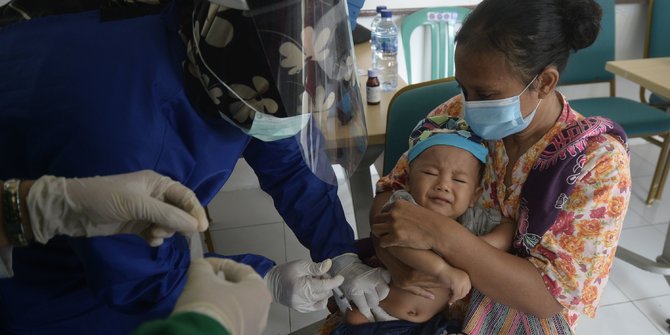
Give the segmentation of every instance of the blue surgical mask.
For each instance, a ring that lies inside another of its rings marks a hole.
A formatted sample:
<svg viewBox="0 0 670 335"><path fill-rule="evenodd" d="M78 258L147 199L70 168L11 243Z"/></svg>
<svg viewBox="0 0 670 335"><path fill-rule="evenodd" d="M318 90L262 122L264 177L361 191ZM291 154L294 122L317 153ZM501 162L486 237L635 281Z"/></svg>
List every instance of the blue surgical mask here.
<svg viewBox="0 0 670 335"><path fill-rule="evenodd" d="M474 132L482 138L486 140L498 140L503 138L520 132L527 128L531 122L542 100L539 101L535 108L529 115L524 118L521 113L520 102L520 97L534 81L538 77L536 76L524 89L519 95L514 96L507 98L494 100L472 101L466 101L464 95L462 95L464 118Z"/></svg>
<svg viewBox="0 0 670 335"><path fill-rule="evenodd" d="M259 139L263 141L268 142L284 139L295 135L306 126L310 119L311 114L299 114L295 116L280 118L275 117L269 114L257 112L254 116L251 127L247 130L238 126L235 122L231 120L224 114L220 112L220 116L249 135Z"/></svg>

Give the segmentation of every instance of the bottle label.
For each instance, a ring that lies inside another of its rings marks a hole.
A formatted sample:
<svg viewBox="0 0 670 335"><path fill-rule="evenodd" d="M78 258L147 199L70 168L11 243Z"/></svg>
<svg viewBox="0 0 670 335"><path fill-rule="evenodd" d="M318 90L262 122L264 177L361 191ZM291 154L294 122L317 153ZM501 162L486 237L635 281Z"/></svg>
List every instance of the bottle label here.
<svg viewBox="0 0 670 335"><path fill-rule="evenodd" d="M367 86L366 89L367 102L371 104L376 104L380 102L381 100L381 87L379 86Z"/></svg>
<svg viewBox="0 0 670 335"><path fill-rule="evenodd" d="M396 53L397 51L398 45L398 41L397 36L377 36L376 38L377 46L377 50L380 50L385 53Z"/></svg>

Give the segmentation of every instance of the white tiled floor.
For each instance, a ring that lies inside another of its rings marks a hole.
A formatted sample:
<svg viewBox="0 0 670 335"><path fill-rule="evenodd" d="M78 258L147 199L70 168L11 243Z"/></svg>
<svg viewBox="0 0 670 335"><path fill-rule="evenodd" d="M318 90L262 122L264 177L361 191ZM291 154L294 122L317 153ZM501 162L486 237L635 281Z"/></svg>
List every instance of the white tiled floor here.
<svg viewBox="0 0 670 335"><path fill-rule="evenodd" d="M258 189L256 178L243 161L236 169L234 176L209 207L213 218L212 233L216 252L228 253L254 252L270 257L280 263L300 258L309 259L309 252L298 243L296 238L273 209L271 199ZM577 329L578 335L633 334L669 334L665 320L670 317L670 285L663 276L646 272L616 258L596 319L582 318ZM631 154L633 185L633 193L619 244L645 257L654 259L661 253L667 230L670 224L670 179L666 182L665 197L648 208L644 203L654 169L658 152L657 147L642 141L632 141ZM273 303L267 330L264 334L286 334L324 317L325 313L300 314ZM341 179L340 195L348 220L353 223L353 210L347 184ZM224 215L233 212L239 212L239 208L254 208L241 216ZM376 170L372 167L373 179L377 179Z"/></svg>

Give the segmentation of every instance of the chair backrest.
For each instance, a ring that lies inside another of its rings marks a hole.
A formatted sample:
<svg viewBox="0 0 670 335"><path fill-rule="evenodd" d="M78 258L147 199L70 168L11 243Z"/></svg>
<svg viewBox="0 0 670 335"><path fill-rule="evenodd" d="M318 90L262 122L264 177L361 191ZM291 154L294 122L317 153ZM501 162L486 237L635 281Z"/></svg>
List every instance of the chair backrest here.
<svg viewBox="0 0 670 335"><path fill-rule="evenodd" d="M383 175L388 174L395 165L397 161L408 148L409 138L410 133L417 124L419 120L426 117L428 113L441 104L461 92L457 82L454 77L449 77L420 83L407 86L396 92L389 104L388 110L384 154Z"/></svg>
<svg viewBox="0 0 670 335"><path fill-rule="evenodd" d="M644 50L644 58L655 57L666 57L670 56L670 40L668 36L670 36L670 0L649 0L646 21L646 30ZM668 108L669 104L667 99L661 98L652 92L648 102L646 94L647 88L640 86L639 95L640 93L640 101L644 103L650 103L662 108Z"/></svg>
<svg viewBox="0 0 670 335"><path fill-rule="evenodd" d="M575 53L570 55L567 66L560 76L559 85L568 85L607 82L613 83L614 78L613 74L605 70L605 63L615 59L615 0L597 0L602 9L601 30L595 42L590 46Z"/></svg>
<svg viewBox="0 0 670 335"><path fill-rule="evenodd" d="M412 55L410 45L412 33L420 27L427 29L422 29L430 39L431 61L431 80L448 77L454 75L454 66L455 36L463 21L471 11L470 9L461 7L434 7L420 10L404 17L401 26L401 35L406 66L408 82L413 84L411 64ZM421 54L429 48L422 47L417 49L417 54Z"/></svg>
<svg viewBox="0 0 670 335"><path fill-rule="evenodd" d="M647 33L645 43L645 52L644 57L666 57L670 56L670 0L650 0L649 4L647 20Z"/></svg>

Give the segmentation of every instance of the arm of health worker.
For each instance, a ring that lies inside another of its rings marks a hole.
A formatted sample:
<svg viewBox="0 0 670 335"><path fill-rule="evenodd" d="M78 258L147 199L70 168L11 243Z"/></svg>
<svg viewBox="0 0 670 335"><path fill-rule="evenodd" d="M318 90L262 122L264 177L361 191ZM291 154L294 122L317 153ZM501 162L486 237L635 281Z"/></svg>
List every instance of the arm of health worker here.
<svg viewBox="0 0 670 335"><path fill-rule="evenodd" d="M354 237L353 232L346 220L342 206L337 194L337 186L328 184L317 177L305 163L295 138L291 138L272 142L266 142L253 138L243 153L244 157L258 176L261 188L273 198L275 207L302 244L310 250L312 260L320 262L328 258L333 258L348 252L354 252ZM329 163L322 167L336 181L333 169ZM317 157L322 162L329 162L324 151L319 153L324 157Z"/></svg>
<svg viewBox="0 0 670 335"><path fill-rule="evenodd" d="M376 306L388 293L388 280L383 273L363 264L354 253L354 234L345 217L343 209L337 194L336 178L325 152L320 151L316 160L320 163L318 175L332 180L332 184L323 181L306 165L295 137L272 142L265 142L252 138L244 153L244 157L257 174L262 189L273 197L275 207L302 244L310 250L312 260L318 263L332 257L332 267L328 272L334 279L341 276L344 280L340 288L348 300L356 304L361 312L372 320L371 308ZM311 298L302 305L308 306L325 306L322 300L326 288L331 286L322 281L308 285ZM275 290L275 297L279 296Z"/></svg>
<svg viewBox="0 0 670 335"><path fill-rule="evenodd" d="M206 230L208 223L204 210L192 191L179 183L149 170L110 176L82 178L62 178L51 176L44 176L36 180L15 180L1 181L3 185L7 185L0 194L0 202L5 206L0 206L0 247L5 271L0 270L0 276L11 276L11 250L12 244L6 228L7 223L9 213L4 208L12 208L20 213L19 217L22 239L28 241L36 241L44 244L57 235L94 237L125 233L136 234L145 238L153 247L162 244L163 240L177 232L193 232ZM18 184L18 192L15 198L9 186Z"/></svg>

